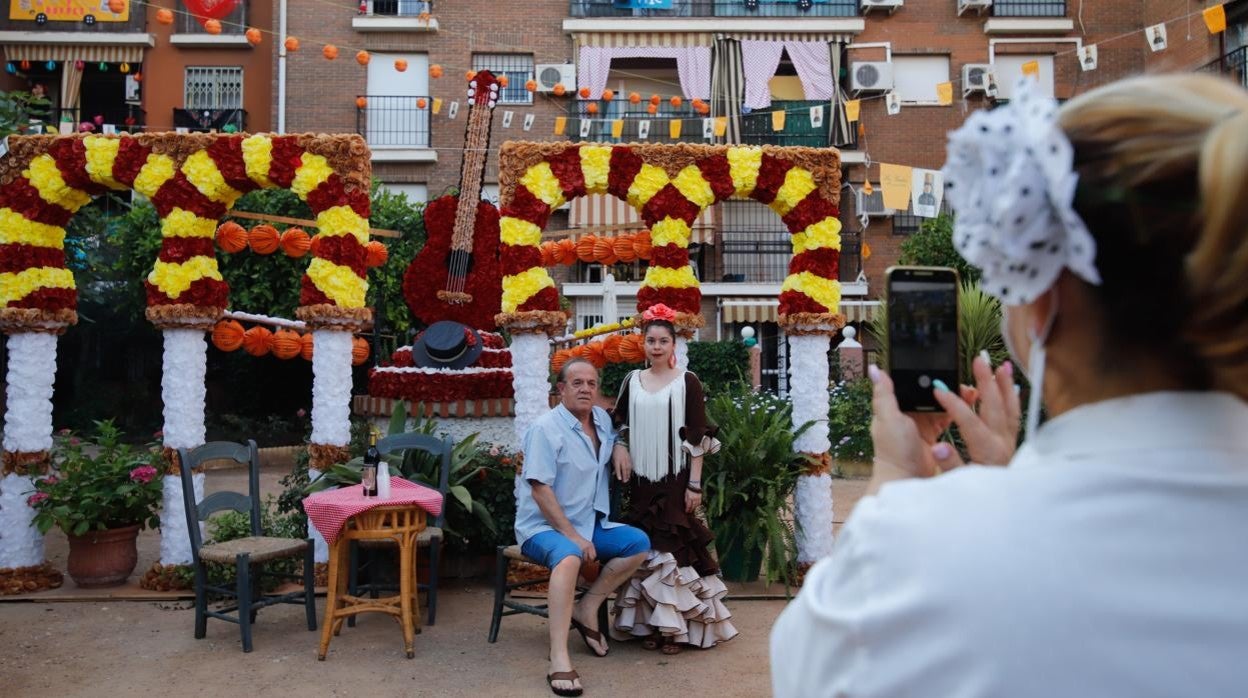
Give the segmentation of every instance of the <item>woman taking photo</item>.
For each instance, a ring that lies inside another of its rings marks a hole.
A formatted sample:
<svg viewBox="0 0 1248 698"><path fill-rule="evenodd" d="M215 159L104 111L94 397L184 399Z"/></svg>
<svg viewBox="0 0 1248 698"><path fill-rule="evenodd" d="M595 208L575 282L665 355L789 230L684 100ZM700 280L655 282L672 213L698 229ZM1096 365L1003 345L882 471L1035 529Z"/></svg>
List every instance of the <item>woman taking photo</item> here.
<svg viewBox="0 0 1248 698"><path fill-rule="evenodd" d="M643 637L643 647L676 655L685 644L707 649L738 634L722 601L728 590L717 576L718 565L708 548L714 536L697 515L702 504L703 458L719 449L714 427L707 423L703 388L695 374L677 367L675 312L660 303L643 313L644 352L650 367L628 374L618 394L614 420L619 433L614 452L615 475L626 484L627 509L621 519L648 533L654 550L618 595L612 635L618 639Z"/></svg>
<svg viewBox="0 0 1248 698"><path fill-rule="evenodd" d="M974 114L951 136L944 176L956 215L952 240L963 257L983 270L983 286L1004 304L1003 334L1013 359L994 370L984 358L973 361L975 389L936 385L936 396L948 416L942 421L900 413L889 376L872 366L874 479L842 531L832 556L813 567L800 594L772 628L772 676L776 696L1241 696L1248 685L1248 543L1248 100L1248 92L1207 74L1139 77L1100 87L1058 106L1026 81L1006 107ZM1020 408L1013 384L1020 371L1032 382L1026 439L1015 454ZM975 465L965 467L950 444L934 440L952 418ZM1049 421L1036 430L1042 401Z"/></svg>

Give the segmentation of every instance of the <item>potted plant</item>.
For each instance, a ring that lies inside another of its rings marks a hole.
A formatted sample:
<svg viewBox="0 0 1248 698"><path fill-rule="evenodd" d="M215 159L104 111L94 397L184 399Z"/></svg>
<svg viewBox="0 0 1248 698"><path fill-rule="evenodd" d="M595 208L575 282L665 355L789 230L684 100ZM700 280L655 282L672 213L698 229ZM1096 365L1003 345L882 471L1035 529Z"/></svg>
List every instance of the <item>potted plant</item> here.
<svg viewBox="0 0 1248 698"><path fill-rule="evenodd" d="M36 511L33 523L42 534L56 526L66 533L69 543L68 572L79 587L119 586L130 576L137 562L136 538L142 528L159 526L158 510L162 495L162 482L159 476L162 462L159 448L134 447L121 442L122 432L110 421L97 422L94 439L82 439L65 429L55 436L52 473L37 481L28 502Z"/></svg>
<svg viewBox="0 0 1248 698"><path fill-rule="evenodd" d="M791 406L787 401L767 393L736 392L718 394L708 403L708 417L720 427L718 437L722 443L720 451L709 458L703 477L708 517L713 532L724 578L733 581L752 581L758 578L760 565L768 582L783 581L787 586L792 583L797 552L792 509L792 496L803 469L805 457L793 449L794 440L811 425L803 425L795 433L792 427Z"/></svg>

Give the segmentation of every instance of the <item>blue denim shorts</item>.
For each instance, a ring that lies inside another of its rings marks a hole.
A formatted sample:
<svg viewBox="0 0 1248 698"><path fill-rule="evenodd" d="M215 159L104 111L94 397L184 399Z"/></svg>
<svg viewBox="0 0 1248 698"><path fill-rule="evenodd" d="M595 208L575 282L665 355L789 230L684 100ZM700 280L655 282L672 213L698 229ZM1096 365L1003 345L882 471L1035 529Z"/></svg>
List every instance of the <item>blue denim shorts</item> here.
<svg viewBox="0 0 1248 698"><path fill-rule="evenodd" d="M602 528L600 522L596 522L591 541L594 546L599 560L604 561L619 557L627 557L650 550L650 542L648 536L638 528L626 525L621 525L607 529ZM543 564L552 569L565 558L570 556L581 557L581 549L559 531L549 530L534 535L524 542L521 549L524 555Z"/></svg>

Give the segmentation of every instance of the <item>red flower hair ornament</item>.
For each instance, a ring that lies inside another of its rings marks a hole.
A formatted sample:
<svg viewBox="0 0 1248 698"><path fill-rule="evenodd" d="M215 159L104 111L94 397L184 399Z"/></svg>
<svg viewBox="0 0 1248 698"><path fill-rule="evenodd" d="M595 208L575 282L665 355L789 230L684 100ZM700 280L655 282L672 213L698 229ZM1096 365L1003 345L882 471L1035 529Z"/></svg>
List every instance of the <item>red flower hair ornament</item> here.
<svg viewBox="0 0 1248 698"><path fill-rule="evenodd" d="M676 311L664 304L660 303L651 306L641 313L643 322L648 323L658 320L674 323L676 319Z"/></svg>

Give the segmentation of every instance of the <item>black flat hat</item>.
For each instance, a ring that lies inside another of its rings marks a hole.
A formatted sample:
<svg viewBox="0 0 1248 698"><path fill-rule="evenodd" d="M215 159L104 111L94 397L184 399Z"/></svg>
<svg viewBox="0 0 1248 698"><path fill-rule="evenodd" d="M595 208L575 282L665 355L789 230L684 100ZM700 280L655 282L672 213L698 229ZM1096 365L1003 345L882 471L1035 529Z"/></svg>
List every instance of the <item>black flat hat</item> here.
<svg viewBox="0 0 1248 698"><path fill-rule="evenodd" d="M447 369L461 369L474 363L484 349L483 339L478 331L458 322L450 321L440 321L427 328L412 346L412 355L415 364L420 367Z"/></svg>

